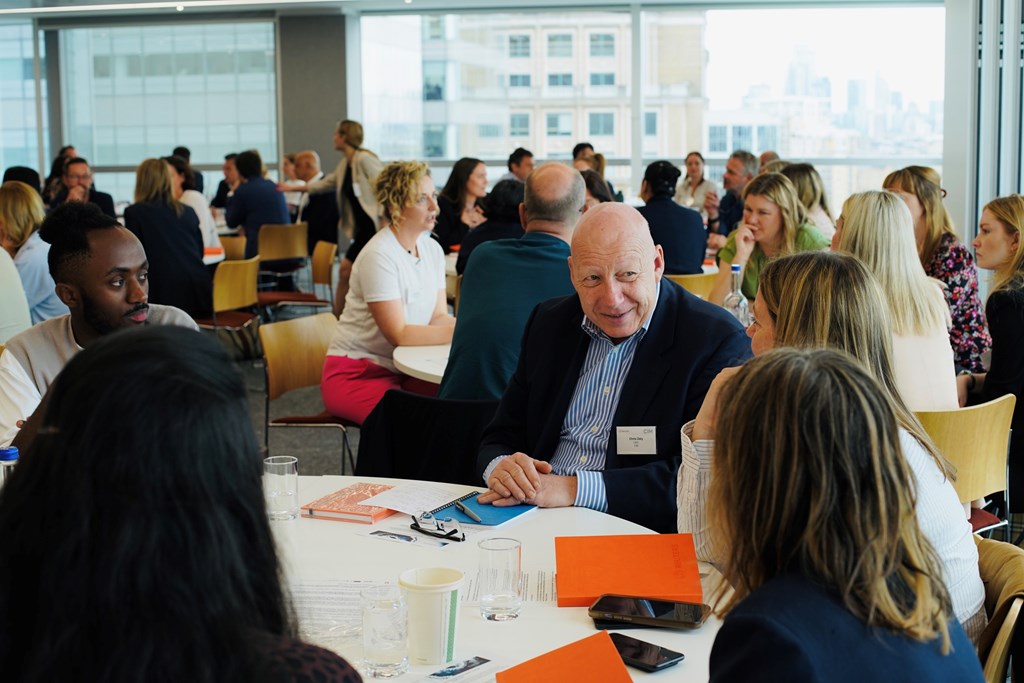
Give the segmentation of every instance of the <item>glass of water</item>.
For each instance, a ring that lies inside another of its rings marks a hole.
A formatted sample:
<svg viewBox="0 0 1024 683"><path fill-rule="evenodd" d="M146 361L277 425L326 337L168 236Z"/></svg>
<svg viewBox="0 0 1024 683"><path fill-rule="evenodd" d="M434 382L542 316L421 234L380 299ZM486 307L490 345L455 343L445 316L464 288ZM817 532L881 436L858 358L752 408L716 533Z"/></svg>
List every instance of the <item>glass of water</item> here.
<svg viewBox="0 0 1024 683"><path fill-rule="evenodd" d="M268 515L271 520L285 520L297 518L299 512L297 458L290 456L275 456L266 458L263 462L264 468L263 483Z"/></svg>
<svg viewBox="0 0 1024 683"><path fill-rule="evenodd" d="M481 614L485 619L495 621L505 621L515 619L519 616L522 604L521 579L521 544L518 540L507 538L492 538L479 541L479 565L478 578Z"/></svg>
<svg viewBox="0 0 1024 683"><path fill-rule="evenodd" d="M362 590L361 595L363 643L364 647L363 661L365 673L374 678L389 678L399 676L408 671L407 618L407 606L403 595L399 586L379 586Z"/></svg>

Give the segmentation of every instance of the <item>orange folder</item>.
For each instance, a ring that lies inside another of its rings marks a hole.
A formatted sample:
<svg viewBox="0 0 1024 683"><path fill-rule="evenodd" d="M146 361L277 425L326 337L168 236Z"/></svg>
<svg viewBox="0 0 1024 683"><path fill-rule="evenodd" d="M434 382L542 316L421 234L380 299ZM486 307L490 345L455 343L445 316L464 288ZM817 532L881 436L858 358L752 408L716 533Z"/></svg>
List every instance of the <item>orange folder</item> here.
<svg viewBox="0 0 1024 683"><path fill-rule="evenodd" d="M496 674L496 683L533 683L579 681L590 683L628 683L632 680L607 631L602 631L539 656Z"/></svg>
<svg viewBox="0 0 1024 683"><path fill-rule="evenodd" d="M651 534L645 535L555 537L557 605L561 607L589 606L602 594L616 594L685 602L703 603L703 596L692 534Z"/></svg>

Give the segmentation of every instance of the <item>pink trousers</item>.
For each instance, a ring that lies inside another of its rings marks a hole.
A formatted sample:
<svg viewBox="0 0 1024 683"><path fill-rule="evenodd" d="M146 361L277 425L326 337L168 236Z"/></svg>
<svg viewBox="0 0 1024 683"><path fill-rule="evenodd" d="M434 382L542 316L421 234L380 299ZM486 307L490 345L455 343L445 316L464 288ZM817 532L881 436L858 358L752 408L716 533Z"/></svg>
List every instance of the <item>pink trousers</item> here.
<svg viewBox="0 0 1024 683"><path fill-rule="evenodd" d="M354 359L344 356L329 356L325 360L322 378L321 389L324 406L331 414L361 424L381 399L386 391L393 389L401 389L427 396L436 396L439 386L422 380L393 372L367 359Z"/></svg>

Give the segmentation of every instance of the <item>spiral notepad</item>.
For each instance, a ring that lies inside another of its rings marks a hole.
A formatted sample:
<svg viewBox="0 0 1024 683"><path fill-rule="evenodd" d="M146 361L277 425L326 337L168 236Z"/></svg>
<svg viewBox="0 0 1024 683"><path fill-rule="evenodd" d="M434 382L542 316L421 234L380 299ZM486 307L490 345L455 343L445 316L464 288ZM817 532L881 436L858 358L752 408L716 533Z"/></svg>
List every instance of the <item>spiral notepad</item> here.
<svg viewBox="0 0 1024 683"><path fill-rule="evenodd" d="M536 506L524 504L506 507L496 507L491 505L477 503L476 498L483 493L479 491L473 491L430 511L433 516L456 519L462 526L497 527L534 509ZM477 522L461 511L455 506L455 502L461 502L466 508L470 509L480 517L481 522ZM444 512L443 516L438 514Z"/></svg>

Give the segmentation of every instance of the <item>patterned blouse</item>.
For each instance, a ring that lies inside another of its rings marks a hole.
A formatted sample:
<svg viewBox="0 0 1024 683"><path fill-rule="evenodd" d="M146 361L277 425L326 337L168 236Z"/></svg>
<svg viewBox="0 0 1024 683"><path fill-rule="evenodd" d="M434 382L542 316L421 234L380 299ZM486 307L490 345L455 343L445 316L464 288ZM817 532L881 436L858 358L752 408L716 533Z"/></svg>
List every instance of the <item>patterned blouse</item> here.
<svg viewBox="0 0 1024 683"><path fill-rule="evenodd" d="M978 277L973 258L968 249L951 234L944 233L929 264L925 268L927 275L940 281L946 285L944 292L952 319L950 338L957 366L976 372L984 372L981 355L991 347L991 342L978 292Z"/></svg>

